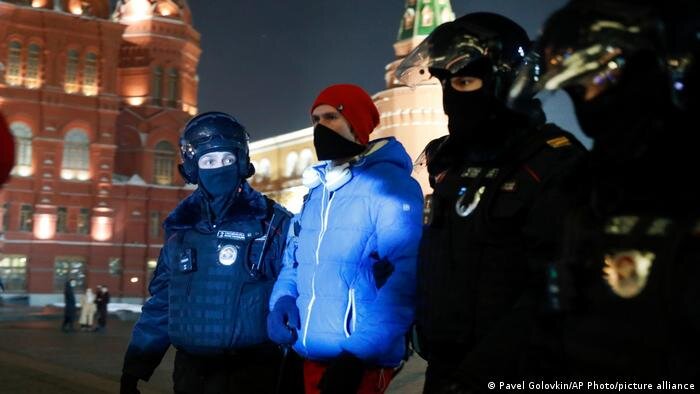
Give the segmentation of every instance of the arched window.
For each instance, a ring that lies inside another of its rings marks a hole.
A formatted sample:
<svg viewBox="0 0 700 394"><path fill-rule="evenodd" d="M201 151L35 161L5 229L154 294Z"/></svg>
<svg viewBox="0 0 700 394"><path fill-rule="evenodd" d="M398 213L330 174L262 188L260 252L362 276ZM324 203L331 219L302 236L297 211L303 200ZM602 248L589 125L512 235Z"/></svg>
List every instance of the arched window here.
<svg viewBox="0 0 700 394"><path fill-rule="evenodd" d="M98 77L97 73L98 69L97 64L97 54L90 52L85 57L84 71L83 80L83 93L88 96L92 96L97 95L98 91Z"/></svg>
<svg viewBox="0 0 700 394"><path fill-rule="evenodd" d="M70 180L74 179L81 180L85 180L89 179L89 142L86 131L80 129L71 129L66 135L64 139L64 143L61 178Z"/></svg>
<svg viewBox="0 0 700 394"><path fill-rule="evenodd" d="M434 22L434 13L432 9L432 6L428 5L425 5L422 10L421 13L422 18L421 21L421 26L426 27L428 27L433 26Z"/></svg>
<svg viewBox="0 0 700 394"><path fill-rule="evenodd" d="M27 88L40 88L41 82L39 72L40 63L41 47L37 44L33 43L28 46L27 61L27 67L26 74L24 82Z"/></svg>
<svg viewBox="0 0 700 394"><path fill-rule="evenodd" d="M153 104L159 106L161 105L162 93L162 78L163 70L161 66L156 66L153 71L152 90L152 95Z"/></svg>
<svg viewBox="0 0 700 394"><path fill-rule="evenodd" d="M15 138L16 148L16 164L13 170L13 174L21 176L28 176L32 174L32 130L28 124L21 122L14 122L9 126Z"/></svg>
<svg viewBox="0 0 700 394"><path fill-rule="evenodd" d="M154 182L159 185L172 185L173 181L173 169L175 165L176 152L171 143L164 141L160 141L155 145L154 160Z"/></svg>
<svg viewBox="0 0 700 394"><path fill-rule="evenodd" d="M289 177L295 172L295 168L297 164L299 156L296 152L291 152L287 155L285 169L284 173L284 177Z"/></svg>
<svg viewBox="0 0 700 394"><path fill-rule="evenodd" d="M21 53L22 47L19 41L11 41L8 47L8 65L5 78L7 83L12 86L16 86L21 85L22 81L21 70Z"/></svg>
<svg viewBox="0 0 700 394"><path fill-rule="evenodd" d="M168 72L167 81L167 105L174 108L177 104L178 94L178 70L175 68L170 68Z"/></svg>
<svg viewBox="0 0 700 394"><path fill-rule="evenodd" d="M301 151L296 170L296 175L301 175L305 169L310 166L313 159L313 152L307 148Z"/></svg>
<svg viewBox="0 0 700 394"><path fill-rule="evenodd" d="M78 76L78 52L75 50L69 50L67 54L67 58L64 89L67 93L75 93L79 91Z"/></svg>
<svg viewBox="0 0 700 394"><path fill-rule="evenodd" d="M269 179L271 174L271 165L269 159L263 158L260 162L256 164L256 173L254 179L255 182L261 182Z"/></svg>

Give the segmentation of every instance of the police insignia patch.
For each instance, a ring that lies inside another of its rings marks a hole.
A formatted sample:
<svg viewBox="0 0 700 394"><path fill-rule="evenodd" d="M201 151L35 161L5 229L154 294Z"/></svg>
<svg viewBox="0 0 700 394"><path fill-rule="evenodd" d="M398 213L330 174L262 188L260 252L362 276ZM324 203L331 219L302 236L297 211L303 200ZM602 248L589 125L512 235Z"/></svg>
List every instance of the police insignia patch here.
<svg viewBox="0 0 700 394"><path fill-rule="evenodd" d="M512 192L516 190L516 185L517 187L516 181L507 181L509 182L504 182L501 186L501 190L504 191Z"/></svg>
<svg viewBox="0 0 700 394"><path fill-rule="evenodd" d="M604 260L603 277L611 288L615 294L623 298L632 298L638 295L646 286L651 266L655 257L654 253L635 250L624 251L606 255Z"/></svg>
<svg viewBox="0 0 700 394"><path fill-rule="evenodd" d="M482 169L483 168L477 167L469 167L460 175L463 179L464 177L471 178L475 178L481 173Z"/></svg>
<svg viewBox="0 0 700 394"><path fill-rule="evenodd" d="M238 254L238 248L234 245L224 245L219 251L219 261L222 265L227 266L232 265L237 260Z"/></svg>
<svg viewBox="0 0 700 394"><path fill-rule="evenodd" d="M547 144L553 148L560 148L562 147L571 145L571 144L570 140L566 137L565 136L561 136L561 137L554 138L549 140L547 140Z"/></svg>
<svg viewBox="0 0 700 394"><path fill-rule="evenodd" d="M617 216L612 218L605 224L605 233L607 234L624 235L630 233L639 220L639 217L635 216Z"/></svg>

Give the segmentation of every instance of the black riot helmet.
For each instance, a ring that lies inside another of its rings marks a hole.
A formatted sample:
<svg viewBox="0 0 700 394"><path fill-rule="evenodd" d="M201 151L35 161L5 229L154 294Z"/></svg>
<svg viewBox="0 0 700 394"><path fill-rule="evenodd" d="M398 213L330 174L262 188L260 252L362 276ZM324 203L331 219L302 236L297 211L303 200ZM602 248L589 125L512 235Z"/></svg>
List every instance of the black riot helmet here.
<svg viewBox="0 0 700 394"><path fill-rule="evenodd" d="M230 151L236 156L239 175L243 178L247 178L253 175L255 170L249 160L248 134L244 127L233 116L220 112L207 112L198 115L191 119L185 126L179 141L182 162L179 166L180 173L188 183L197 184L199 180L198 173L198 161L201 156L207 153L217 151Z"/></svg>
<svg viewBox="0 0 700 394"><path fill-rule="evenodd" d="M453 75L466 75L471 71L469 67L476 67L480 73L485 66L493 75L493 82L489 87L493 96L504 101L520 64L530 48L531 41L522 27L504 16L492 13L479 12L465 15L453 21L440 25L417 47L407 56L397 68L396 75L401 82L409 86L415 86L426 81L432 76L442 80Z"/></svg>
<svg viewBox="0 0 700 394"><path fill-rule="evenodd" d="M572 0L548 19L533 51L529 54L514 84L509 97L509 103L516 107L519 100L544 91L566 90L574 101L592 101L612 90L620 97L624 93L631 99L646 99L644 92L654 92L655 96L671 101L677 108L686 109L691 102L697 102L697 67L697 59L700 40L700 6L696 0Z"/></svg>

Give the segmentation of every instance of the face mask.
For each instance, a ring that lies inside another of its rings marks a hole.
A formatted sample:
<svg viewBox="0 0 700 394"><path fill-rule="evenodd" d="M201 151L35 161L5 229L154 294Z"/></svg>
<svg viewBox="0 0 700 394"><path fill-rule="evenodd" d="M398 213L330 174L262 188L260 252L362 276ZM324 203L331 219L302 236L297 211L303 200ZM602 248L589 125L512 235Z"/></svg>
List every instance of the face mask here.
<svg viewBox="0 0 700 394"><path fill-rule="evenodd" d="M234 164L212 169L199 169L199 184L203 189L209 201L213 213L218 217L222 215L224 209L228 206L228 202L234 200L237 189L240 185L241 179L238 172L238 166Z"/></svg>
<svg viewBox="0 0 700 394"><path fill-rule="evenodd" d="M366 146L355 143L346 139L339 134L325 126L317 124L314 129L314 144L317 156L319 160L336 160L348 158L356 156L365 151Z"/></svg>

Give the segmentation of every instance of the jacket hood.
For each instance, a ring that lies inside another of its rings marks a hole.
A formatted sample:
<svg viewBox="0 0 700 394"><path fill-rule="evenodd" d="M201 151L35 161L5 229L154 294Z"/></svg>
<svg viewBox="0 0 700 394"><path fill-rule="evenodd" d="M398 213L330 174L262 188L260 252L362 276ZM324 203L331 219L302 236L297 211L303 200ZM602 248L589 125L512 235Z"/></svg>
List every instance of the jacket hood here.
<svg viewBox="0 0 700 394"><path fill-rule="evenodd" d="M168 215L163 224L166 234L170 234L173 231L181 230L191 228L195 226L199 223L208 220L204 212L204 205L207 201L203 191L197 188L193 193L180 202L176 208ZM262 219L266 217L267 211L267 205L265 197L260 193L252 188L247 182L242 182L240 194L229 209L226 218L241 217L246 217Z"/></svg>

